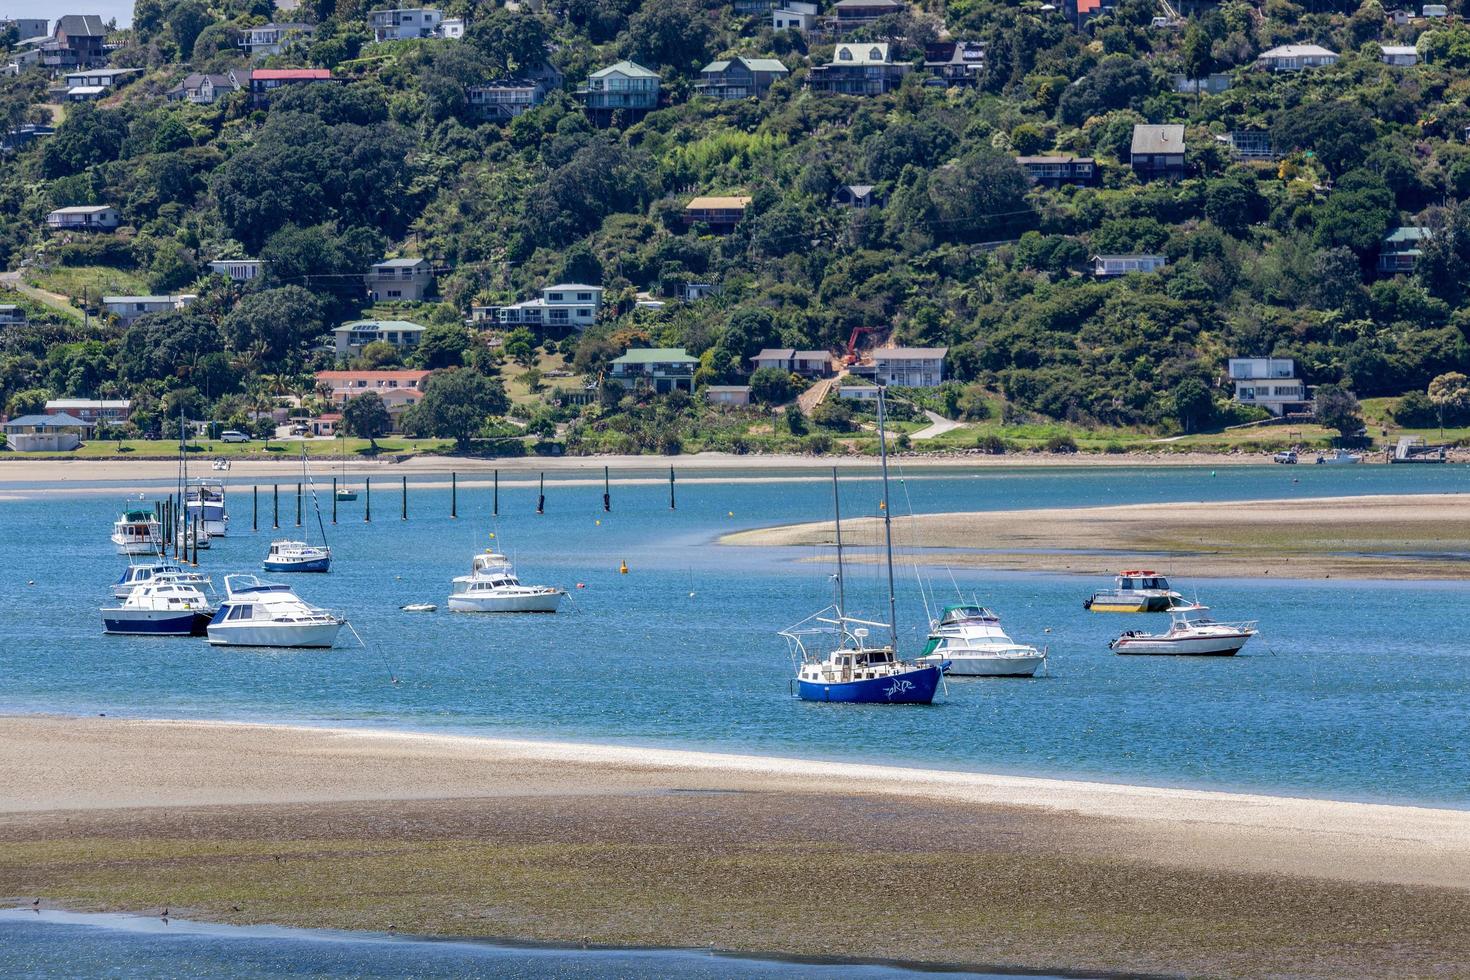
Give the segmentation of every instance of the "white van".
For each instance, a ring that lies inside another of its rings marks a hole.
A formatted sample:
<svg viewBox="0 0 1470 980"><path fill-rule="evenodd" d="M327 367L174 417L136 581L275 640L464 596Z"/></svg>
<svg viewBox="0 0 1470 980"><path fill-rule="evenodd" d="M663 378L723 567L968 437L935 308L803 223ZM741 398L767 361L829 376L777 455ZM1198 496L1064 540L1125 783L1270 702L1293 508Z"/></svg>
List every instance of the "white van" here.
<svg viewBox="0 0 1470 980"><path fill-rule="evenodd" d="M228 443L244 443L249 441L250 437L245 433L235 430L225 430L220 437L223 442Z"/></svg>

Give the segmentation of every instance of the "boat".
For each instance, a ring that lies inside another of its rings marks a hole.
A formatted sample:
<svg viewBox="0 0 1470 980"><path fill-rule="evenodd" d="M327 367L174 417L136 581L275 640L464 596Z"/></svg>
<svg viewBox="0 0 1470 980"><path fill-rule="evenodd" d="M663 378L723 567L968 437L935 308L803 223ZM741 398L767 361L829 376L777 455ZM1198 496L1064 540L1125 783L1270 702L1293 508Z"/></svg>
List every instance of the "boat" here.
<svg viewBox="0 0 1470 980"><path fill-rule="evenodd" d="M323 573L329 571L331 559L330 547L324 545L318 546L309 544L303 541L279 540L271 543L268 553L262 563L262 567L265 571L285 573Z"/></svg>
<svg viewBox="0 0 1470 980"><path fill-rule="evenodd" d="M339 435L339 457L341 480L335 491L335 500L342 502L349 502L358 500L358 493L347 483L345 464L345 436Z"/></svg>
<svg viewBox="0 0 1470 980"><path fill-rule="evenodd" d="M207 627L208 642L213 645L300 648L327 648L332 646L345 620L337 614L310 605L296 596L289 585L265 582L253 575L235 574L225 577L226 595Z"/></svg>
<svg viewBox="0 0 1470 980"><path fill-rule="evenodd" d="M160 554L162 550L162 527L153 509L133 506L124 511L114 523L111 538L118 554L129 555Z"/></svg>
<svg viewBox="0 0 1470 980"><path fill-rule="evenodd" d="M214 478L195 478L187 480L184 490L184 519L191 521L196 516L200 518L200 526L212 537L227 537L229 519L226 509L224 481ZM201 547L207 546L201 542Z"/></svg>
<svg viewBox="0 0 1470 980"><path fill-rule="evenodd" d="M1183 603L1183 598L1178 592L1171 590L1166 578L1151 570L1131 570L1121 572L1115 579L1115 587L1110 590L1099 590L1083 603L1084 608L1094 612L1139 613L1166 611Z"/></svg>
<svg viewBox="0 0 1470 980"><path fill-rule="evenodd" d="M166 573L137 586L119 606L100 609L105 633L110 634L166 636L203 636L214 612L204 593L193 584Z"/></svg>
<svg viewBox="0 0 1470 980"><path fill-rule="evenodd" d="M787 641L796 664L794 697L807 701L870 704L932 704L947 664L907 662L899 658L886 447L884 387L878 386L878 426L883 494L882 503L888 591L889 615L886 623L865 621L849 616L846 608L837 471L833 469L834 522L837 551L836 602L780 633ZM874 647L866 645L870 626L887 629L888 644Z"/></svg>
<svg viewBox="0 0 1470 980"><path fill-rule="evenodd" d="M186 571L182 566L170 562L156 561L129 565L110 589L115 598L124 599L138 587L152 581L158 577L167 575L174 581L193 586L202 590L209 588L211 584L209 576L198 572Z"/></svg>
<svg viewBox="0 0 1470 980"><path fill-rule="evenodd" d="M217 458L212 462L212 469L215 471L229 471L231 466L229 459Z"/></svg>
<svg viewBox="0 0 1470 980"><path fill-rule="evenodd" d="M1353 453L1345 449L1337 449L1331 454L1320 454L1316 457L1315 464L1336 465L1345 465L1362 463L1363 456Z"/></svg>
<svg viewBox="0 0 1470 980"><path fill-rule="evenodd" d="M989 609L974 603L947 606L937 621L933 622L924 653L915 660L920 663L950 664L946 673L950 676L987 677L1032 677L1046 661L1047 653L1033 646L1016 643L1002 629L999 617Z"/></svg>
<svg viewBox="0 0 1470 980"><path fill-rule="evenodd" d="M448 598L448 608L453 611L470 612L532 612L555 613L567 592L563 589L547 586L527 586L520 583L510 562L505 555L488 549L473 557L470 575L453 578L452 594Z"/></svg>
<svg viewBox="0 0 1470 980"><path fill-rule="evenodd" d="M1195 656L1234 656L1256 633L1256 621L1225 623L1216 622L1197 614L1208 611L1208 607L1196 604L1179 607L1171 611L1171 625L1165 633L1152 634L1136 631L1126 631L1110 643L1109 647L1117 654Z"/></svg>
<svg viewBox="0 0 1470 980"><path fill-rule="evenodd" d="M437 611L438 605L430 603L411 603L400 607L401 611L414 612L433 612Z"/></svg>

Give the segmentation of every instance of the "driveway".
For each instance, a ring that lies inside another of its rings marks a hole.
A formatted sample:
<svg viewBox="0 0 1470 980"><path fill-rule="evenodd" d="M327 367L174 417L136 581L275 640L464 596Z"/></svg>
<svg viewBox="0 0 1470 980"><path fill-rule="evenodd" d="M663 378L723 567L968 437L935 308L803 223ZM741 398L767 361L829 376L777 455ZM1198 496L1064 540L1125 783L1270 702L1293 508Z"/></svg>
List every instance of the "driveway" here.
<svg viewBox="0 0 1470 980"><path fill-rule="evenodd" d="M910 439L915 440L927 440L962 427L963 423L947 419L932 411L925 410L924 414L931 424L927 427L911 434Z"/></svg>

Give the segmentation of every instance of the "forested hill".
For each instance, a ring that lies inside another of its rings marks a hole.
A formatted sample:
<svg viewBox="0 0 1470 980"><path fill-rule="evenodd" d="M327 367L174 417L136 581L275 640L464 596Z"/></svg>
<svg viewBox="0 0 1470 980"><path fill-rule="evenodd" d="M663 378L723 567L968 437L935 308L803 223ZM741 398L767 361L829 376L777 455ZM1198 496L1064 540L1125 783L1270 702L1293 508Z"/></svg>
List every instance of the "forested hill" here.
<svg viewBox="0 0 1470 980"><path fill-rule="evenodd" d="M564 361L578 391L628 347L684 348L700 358L697 384L744 384L760 348L842 349L854 327L890 326L893 343L948 348L949 411L1178 432L1251 417L1231 402L1225 360L1244 355L1292 356L1307 383L1348 387L1361 398L1423 392L1435 376L1470 369L1470 144L1470 32L1455 1L1444 18L1393 17L1375 2L1182 4L1126 0L1078 22L1077 5L928 0L845 32L774 30L767 3L672 0L559 0L515 8L452 0L441 11L467 24L464 36L376 42L361 0L317 0L285 13L266 0L138 0L132 29L109 33L111 67L138 68L92 102L64 102L65 80L36 65L0 82L6 129L61 119L53 135L10 141L0 169L0 261L32 283L100 311L98 292L199 295L189 308L147 315L131 325L70 316L21 296L31 326L0 329L0 397L12 414L52 395L133 397L144 418L181 406L196 417L240 418L275 384L335 365L320 338L339 323L370 315L428 326L417 352L366 351L371 364L465 369L488 377L486 412L507 411L499 386L509 383L519 419L578 448L670 449L706 409L701 398L609 398L568 405L540 376ZM604 285L602 321L588 330L489 331L465 324L472 307L526 300L555 282ZM659 107L648 113L588 113L576 93L591 72L626 59L659 74ZM193 72L241 79L261 68L329 68L333 82L280 87L265 101L229 89L208 105L168 97ZM373 304L361 278L371 264L390 256L426 256L438 272L434 303ZM851 95L827 91L836 43L857 41L910 68L888 93ZM695 89L706 64L735 56L779 60L787 70L763 96L720 101ZM536 107L512 119L486 118L472 88L551 70L562 76ZM1183 124L1181 172L1138 173L1135 125ZM969 84L946 85L924 61L944 39L984 44ZM113 204L122 227L106 234L57 233L46 221L56 207ZM1036 184L1017 157L1092 157L1096 183ZM251 59L239 44L249 28L273 20L311 25L284 52ZM743 217L729 232L684 217L694 195L749 196ZM1333 64L1276 72L1258 56L1283 45L1315 45L1341 55ZM1097 278L1093 255L1162 255L1158 272ZM242 286L207 268L222 256L265 259L267 274ZM1427 229L1402 256L1382 261L1385 239L1401 227ZM845 185L872 185L876 207L856 209L833 199ZM711 284L713 295L686 302L689 282Z"/></svg>

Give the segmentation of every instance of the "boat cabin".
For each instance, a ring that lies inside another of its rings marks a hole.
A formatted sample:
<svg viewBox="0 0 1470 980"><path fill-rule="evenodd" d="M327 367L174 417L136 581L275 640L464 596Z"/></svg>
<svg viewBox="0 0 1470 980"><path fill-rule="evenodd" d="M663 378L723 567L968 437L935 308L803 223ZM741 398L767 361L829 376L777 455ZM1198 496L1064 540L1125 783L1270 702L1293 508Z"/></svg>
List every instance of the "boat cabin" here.
<svg viewBox="0 0 1470 980"><path fill-rule="evenodd" d="M1167 579L1152 571L1124 571L1117 578L1117 588L1122 591L1140 591L1157 590L1168 591L1170 587Z"/></svg>
<svg viewBox="0 0 1470 980"><path fill-rule="evenodd" d="M940 625L948 625L971 621L999 622L998 616L988 609L977 605L956 605L945 608L940 621Z"/></svg>

